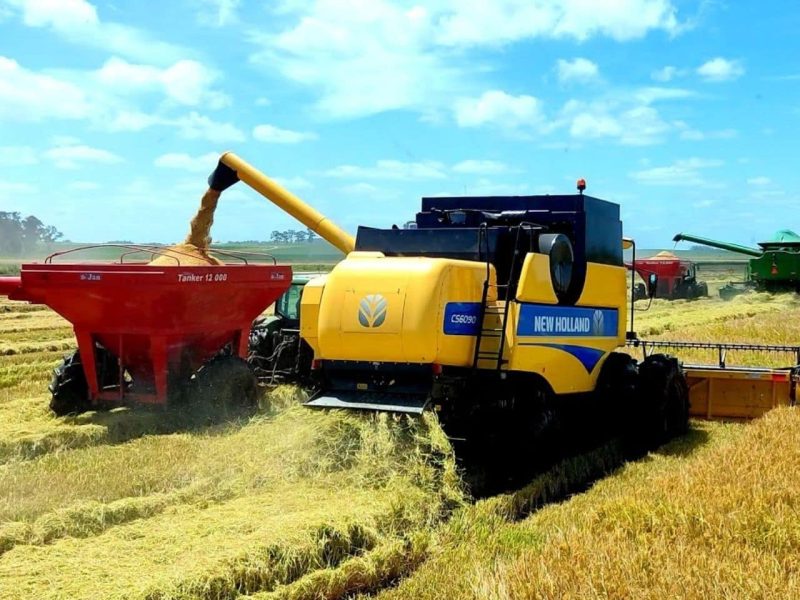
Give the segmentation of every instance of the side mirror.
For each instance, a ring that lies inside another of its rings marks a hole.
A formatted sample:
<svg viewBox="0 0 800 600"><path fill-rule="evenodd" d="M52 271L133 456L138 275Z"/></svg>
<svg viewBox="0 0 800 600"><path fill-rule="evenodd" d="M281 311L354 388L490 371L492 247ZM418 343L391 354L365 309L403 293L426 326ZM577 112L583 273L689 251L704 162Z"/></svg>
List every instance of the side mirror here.
<svg viewBox="0 0 800 600"><path fill-rule="evenodd" d="M648 295L651 300L656 294L657 285L658 281L658 277L656 273L650 273L648 277Z"/></svg>

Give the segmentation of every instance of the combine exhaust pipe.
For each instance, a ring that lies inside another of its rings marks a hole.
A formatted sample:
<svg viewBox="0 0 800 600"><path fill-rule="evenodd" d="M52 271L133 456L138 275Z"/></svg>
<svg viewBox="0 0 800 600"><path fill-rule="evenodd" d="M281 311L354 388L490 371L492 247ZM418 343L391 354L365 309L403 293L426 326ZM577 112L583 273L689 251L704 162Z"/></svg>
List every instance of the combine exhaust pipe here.
<svg viewBox="0 0 800 600"><path fill-rule="evenodd" d="M354 238L312 207L232 152L227 152L220 157L217 167L209 177L209 186L220 193L240 180L295 218L345 254L352 252L355 248Z"/></svg>

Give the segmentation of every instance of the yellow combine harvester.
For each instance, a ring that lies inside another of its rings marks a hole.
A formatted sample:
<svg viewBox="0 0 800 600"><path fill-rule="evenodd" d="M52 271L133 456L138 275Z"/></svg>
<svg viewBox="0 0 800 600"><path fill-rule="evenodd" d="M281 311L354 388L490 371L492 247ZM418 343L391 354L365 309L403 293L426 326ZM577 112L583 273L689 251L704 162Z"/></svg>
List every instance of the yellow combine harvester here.
<svg viewBox="0 0 800 600"><path fill-rule="evenodd" d="M224 154L208 183L220 191L241 179L347 254L330 272L307 283L301 299L300 335L313 351L313 373L318 384L309 406L418 413L428 408L436 409L452 434L470 436L481 430L511 431L521 436L535 436L557 425L559 413L578 414L586 426L598 425L597 419L618 424L629 434L654 444L686 429L691 385L694 408L705 416L741 416L730 405L769 395L769 405L794 402L795 378L788 370L735 371L722 368L686 371L674 357L652 352L652 342L640 363L622 350L628 342L638 343L634 334L626 331L628 298L619 205L582 194L585 186L581 180L578 195L424 198L412 227L383 229L360 227L354 238L234 154ZM782 388L759 388L761 379L785 382ZM724 403L720 404L716 389L723 390ZM716 405L730 411L730 415L717 412Z"/></svg>

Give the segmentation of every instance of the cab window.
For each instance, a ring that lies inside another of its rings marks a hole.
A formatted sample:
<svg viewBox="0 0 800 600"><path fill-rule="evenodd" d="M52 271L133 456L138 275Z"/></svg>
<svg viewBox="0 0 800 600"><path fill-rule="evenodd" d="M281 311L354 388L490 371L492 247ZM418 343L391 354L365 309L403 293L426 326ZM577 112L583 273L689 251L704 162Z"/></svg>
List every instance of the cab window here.
<svg viewBox="0 0 800 600"><path fill-rule="evenodd" d="M302 284L292 284L285 294L278 299L276 306L276 313L288 319L298 319L299 315L300 299L303 286Z"/></svg>

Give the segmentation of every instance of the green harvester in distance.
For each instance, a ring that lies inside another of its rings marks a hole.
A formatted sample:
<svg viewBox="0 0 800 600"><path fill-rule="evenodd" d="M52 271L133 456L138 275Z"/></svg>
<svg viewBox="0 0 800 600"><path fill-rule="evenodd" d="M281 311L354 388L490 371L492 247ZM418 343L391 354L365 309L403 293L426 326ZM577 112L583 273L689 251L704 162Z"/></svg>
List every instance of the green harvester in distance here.
<svg viewBox="0 0 800 600"><path fill-rule="evenodd" d="M674 236L673 241L688 241L749 256L745 279L741 282L731 282L720 289L720 297L727 300L749 289L772 292L792 291L800 293L800 236L791 230L784 229L776 232L771 239L758 243L759 248L753 248L736 244L723 242L689 234L680 233Z"/></svg>

